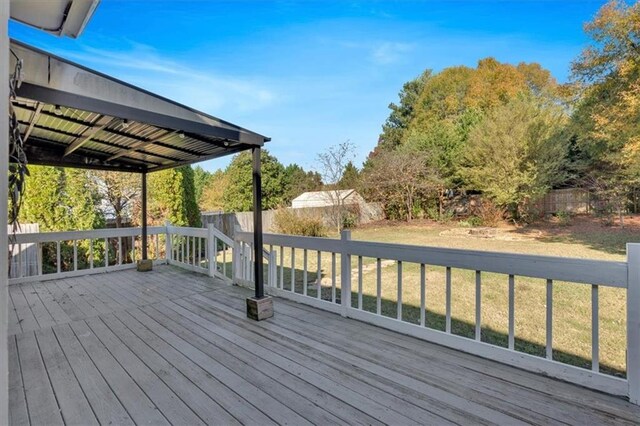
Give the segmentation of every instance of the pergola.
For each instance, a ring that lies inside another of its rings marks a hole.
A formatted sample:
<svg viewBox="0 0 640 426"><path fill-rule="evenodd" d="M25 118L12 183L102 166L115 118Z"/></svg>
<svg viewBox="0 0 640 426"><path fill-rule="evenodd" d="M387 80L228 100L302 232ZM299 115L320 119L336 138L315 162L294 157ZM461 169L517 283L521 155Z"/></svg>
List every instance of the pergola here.
<svg viewBox="0 0 640 426"><path fill-rule="evenodd" d="M22 76L16 99L11 102L17 116L29 164L56 166L139 173L142 180L142 242L147 241L147 173L173 168L248 150L252 151L253 161L254 240L255 259L262 259L261 186L260 152L262 146L269 138L149 92L20 42L11 40L11 70L21 60ZM255 298L264 298L262 262L255 260ZM142 243L142 259L147 260L147 245Z"/></svg>

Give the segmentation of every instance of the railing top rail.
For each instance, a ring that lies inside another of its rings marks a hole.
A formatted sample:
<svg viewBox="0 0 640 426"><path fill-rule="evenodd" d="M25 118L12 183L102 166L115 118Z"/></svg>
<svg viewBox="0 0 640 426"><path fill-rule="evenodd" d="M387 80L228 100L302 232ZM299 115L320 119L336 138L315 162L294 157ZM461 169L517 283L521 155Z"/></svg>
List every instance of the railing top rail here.
<svg viewBox="0 0 640 426"><path fill-rule="evenodd" d="M189 227L185 227L168 225L166 228L166 232L170 234L180 235L181 236L206 238L208 236L207 229L203 228Z"/></svg>
<svg viewBox="0 0 640 426"><path fill-rule="evenodd" d="M356 241L346 241L347 250L350 254L369 257L379 257L388 259L465 269L476 270L537 278L583 283L625 288L627 287L627 262L609 261L536 255L429 247Z"/></svg>
<svg viewBox="0 0 640 426"><path fill-rule="evenodd" d="M281 234L264 233L263 236L263 240L264 244L299 248L304 249L325 251L332 252L337 252L341 250L340 245L340 240L331 238L313 237L296 236ZM249 232L236 232L235 237L240 241L249 243L253 243L253 233Z"/></svg>
<svg viewBox="0 0 640 426"><path fill-rule="evenodd" d="M214 235L220 240L224 243L229 246L233 246L235 244L234 243L233 239L228 236L218 229L212 226L211 227Z"/></svg>
<svg viewBox="0 0 640 426"><path fill-rule="evenodd" d="M79 231L48 232L28 233L19 233L15 235L15 243L19 244L38 243L61 241L81 240L92 239L110 238L140 236L142 231L140 227L129 227L127 228L114 228ZM155 227L148 227L148 235L165 234L165 226L157 226ZM10 236L10 242L12 237Z"/></svg>
<svg viewBox="0 0 640 426"><path fill-rule="evenodd" d="M627 262L622 262L509 253L445 248L361 241L295 236L279 234L264 234L264 244L334 252L345 250L351 255L378 258L471 270L476 270L536 278L627 288ZM252 242L252 234L247 232L236 233L237 238L243 241Z"/></svg>

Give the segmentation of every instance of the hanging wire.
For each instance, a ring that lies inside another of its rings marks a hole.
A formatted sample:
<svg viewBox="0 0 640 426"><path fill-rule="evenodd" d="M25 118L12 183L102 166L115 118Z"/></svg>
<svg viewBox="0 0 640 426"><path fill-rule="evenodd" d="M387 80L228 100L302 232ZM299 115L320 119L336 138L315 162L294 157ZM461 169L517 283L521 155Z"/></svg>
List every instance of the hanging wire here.
<svg viewBox="0 0 640 426"><path fill-rule="evenodd" d="M29 174L27 166L27 159L24 149L24 141L20 132L19 124L16 112L11 102L9 108L9 171L8 178L9 208L8 223L12 226L14 237L19 228L18 219L25 189L25 182L26 178ZM16 63L13 74L10 77L9 85L10 89L10 100L17 100L17 90L20 86L22 81L22 71L23 61L17 57L13 51L10 52L16 57Z"/></svg>

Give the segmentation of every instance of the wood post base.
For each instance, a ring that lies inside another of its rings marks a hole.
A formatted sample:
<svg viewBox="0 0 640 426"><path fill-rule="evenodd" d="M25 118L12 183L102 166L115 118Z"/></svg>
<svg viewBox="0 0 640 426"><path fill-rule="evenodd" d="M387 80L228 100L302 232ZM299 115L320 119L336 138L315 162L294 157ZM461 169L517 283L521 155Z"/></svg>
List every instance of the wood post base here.
<svg viewBox="0 0 640 426"><path fill-rule="evenodd" d="M140 272L144 272L151 271L153 268L153 261L149 259L145 259L147 260L138 260L137 263L137 271Z"/></svg>
<svg viewBox="0 0 640 426"><path fill-rule="evenodd" d="M256 299L255 297L251 297L246 299L247 311L247 317L254 320L259 321L267 319L273 317L274 313L273 308L273 300L270 296L266 296L260 299Z"/></svg>

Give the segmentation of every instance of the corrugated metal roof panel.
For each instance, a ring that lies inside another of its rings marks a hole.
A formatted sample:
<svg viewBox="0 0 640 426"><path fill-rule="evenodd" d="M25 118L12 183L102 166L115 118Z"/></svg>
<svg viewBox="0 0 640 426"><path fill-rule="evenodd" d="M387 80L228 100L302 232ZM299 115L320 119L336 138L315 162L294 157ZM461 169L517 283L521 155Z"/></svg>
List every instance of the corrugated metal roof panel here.
<svg viewBox="0 0 640 426"><path fill-rule="evenodd" d="M182 165L235 153L263 144L268 138L150 93L13 40L10 48L24 61L26 79L18 91L19 98L12 100L23 136L30 132L25 148L29 163L141 172ZM101 82L98 86L86 83L90 81ZM48 69L41 69L44 63L50 64Z"/></svg>

